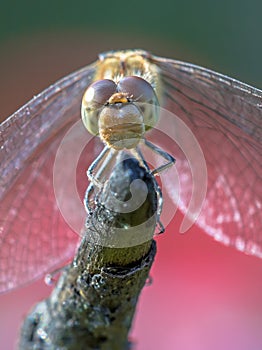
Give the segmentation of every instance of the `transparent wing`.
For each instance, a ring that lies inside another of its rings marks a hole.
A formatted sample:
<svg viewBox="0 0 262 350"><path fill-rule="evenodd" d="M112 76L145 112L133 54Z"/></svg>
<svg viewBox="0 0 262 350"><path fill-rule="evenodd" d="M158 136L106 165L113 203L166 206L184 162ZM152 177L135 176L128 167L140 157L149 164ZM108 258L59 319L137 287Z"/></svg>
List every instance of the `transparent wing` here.
<svg viewBox="0 0 262 350"><path fill-rule="evenodd" d="M68 76L51 86L33 99L0 125L0 162L1 166L0 175L0 193L1 207L0 230L0 292L14 288L44 274L52 268L65 262L74 252L78 237L66 223L61 215L56 202L53 186L53 167L58 147L60 142L69 128L80 118L80 111L81 99L84 91L92 79L95 65L91 65ZM85 170L94 158L93 151L91 149L84 161L83 166ZM64 166L70 168L70 159L66 158ZM82 133L81 126L78 133Z"/></svg>
<svg viewBox="0 0 262 350"><path fill-rule="evenodd" d="M208 175L207 192L200 216L197 222L206 232L225 244L234 246L238 249L247 253L262 257L262 222L261 217L262 195L261 171L262 159L262 91L256 89L230 78L200 67L185 63L166 59L154 58L155 63L159 66L164 85L163 89L165 97L164 107L173 113L185 123L191 130L202 148L206 162ZM176 166L180 175L180 201L179 205L185 212L191 195L190 187L194 180L190 174L190 168L182 151L178 149L174 155L177 159ZM176 187L174 179L170 175L168 182L173 200L177 205ZM177 137L175 128L169 125L167 130L170 136ZM160 122L165 123L165 119Z"/></svg>

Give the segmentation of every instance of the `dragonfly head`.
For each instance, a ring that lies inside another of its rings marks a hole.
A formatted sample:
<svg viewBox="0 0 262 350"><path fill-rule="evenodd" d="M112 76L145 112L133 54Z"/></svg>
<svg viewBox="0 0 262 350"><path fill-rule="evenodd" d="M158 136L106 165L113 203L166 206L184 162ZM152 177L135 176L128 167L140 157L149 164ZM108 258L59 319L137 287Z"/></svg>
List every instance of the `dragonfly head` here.
<svg viewBox="0 0 262 350"><path fill-rule="evenodd" d="M83 96L82 105L82 119L85 126L89 132L95 135L99 135L103 142L116 149L133 148L137 146L146 131L154 127L158 119L158 101L153 88L147 81L140 77L134 76L129 77L123 77L117 82L108 79L104 79L97 81L90 85Z"/></svg>

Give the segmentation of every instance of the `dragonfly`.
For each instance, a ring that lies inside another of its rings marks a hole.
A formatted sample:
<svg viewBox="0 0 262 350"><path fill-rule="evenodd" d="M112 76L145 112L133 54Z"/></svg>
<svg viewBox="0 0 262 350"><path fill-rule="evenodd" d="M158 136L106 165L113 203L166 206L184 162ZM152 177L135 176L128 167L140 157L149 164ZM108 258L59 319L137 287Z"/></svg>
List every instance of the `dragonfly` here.
<svg viewBox="0 0 262 350"><path fill-rule="evenodd" d="M100 54L97 61L63 78L39 94L0 125L0 189L1 207L0 230L0 293L18 287L44 275L52 269L65 263L74 255L79 237L75 232L80 233L86 214L81 201L88 186L102 186L101 173L101 163L108 165L103 157L125 148L136 150L141 143L148 147L136 156L146 162L156 164L151 172L155 176L176 160L176 165L163 173L169 199L163 201L187 214L191 202L200 200L197 213L193 204L192 217L205 232L224 244L254 256L262 258L261 213L262 188L261 183L261 151L262 91L226 76L193 64L156 56L143 50L123 50ZM132 109L137 119L132 121L140 130L122 128L118 122L118 128L107 130L108 116L115 107L121 110ZM85 171L91 163L88 173L92 185L88 184ZM86 129L99 138L91 138ZM81 111L84 124L80 121ZM167 211L164 204L163 215ZM131 138L126 136L131 131Z"/></svg>

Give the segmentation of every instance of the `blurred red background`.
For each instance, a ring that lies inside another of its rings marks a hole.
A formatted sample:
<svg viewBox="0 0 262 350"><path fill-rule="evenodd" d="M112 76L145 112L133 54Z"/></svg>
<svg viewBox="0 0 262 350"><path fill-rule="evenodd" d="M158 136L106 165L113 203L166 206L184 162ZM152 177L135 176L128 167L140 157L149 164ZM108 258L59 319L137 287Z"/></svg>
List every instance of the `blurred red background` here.
<svg viewBox="0 0 262 350"><path fill-rule="evenodd" d="M178 212L165 233L157 238L158 253L152 271L153 282L151 286L145 287L140 298L138 308L130 337L134 343L134 349L139 350L175 349L184 350L217 350L221 349L244 350L262 350L262 334L261 330L262 318L262 261L257 258L247 256L231 248L225 247L215 241L195 226L183 236L177 233L182 217ZM0 68L1 84L0 88L2 117L4 118L37 93L60 77L94 60L97 53L111 48L106 39L101 37L86 46L83 45L84 36L74 35L65 37L40 36L29 41L25 38L15 45L11 42L4 47ZM0 343L3 350L13 349L23 318L32 306L50 293L50 288L41 280L33 284L7 294L0 296ZM156 54L176 57L174 53L163 45L157 45L159 51ZM134 46L124 37L115 39L118 47L125 48ZM135 45L152 50L153 42L142 38ZM177 49L178 55L182 56L182 50Z"/></svg>

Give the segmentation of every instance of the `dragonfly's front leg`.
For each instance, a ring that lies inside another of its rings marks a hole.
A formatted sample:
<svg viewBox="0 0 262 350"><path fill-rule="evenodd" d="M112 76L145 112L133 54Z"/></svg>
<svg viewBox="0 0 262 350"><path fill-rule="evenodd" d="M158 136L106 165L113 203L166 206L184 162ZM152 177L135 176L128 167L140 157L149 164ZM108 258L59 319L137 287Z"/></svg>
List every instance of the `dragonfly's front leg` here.
<svg viewBox="0 0 262 350"><path fill-rule="evenodd" d="M118 153L114 149L110 148L106 145L100 154L93 162L90 166L87 171L87 175L90 181L90 183L86 191L84 201L85 208L88 213L91 213L92 211L90 204L92 202L94 202L95 192L95 187L96 187L100 190L101 190L104 183L105 182L101 179L107 167L108 168L109 167L112 160L116 155ZM100 162L102 164L99 166Z"/></svg>
<svg viewBox="0 0 262 350"><path fill-rule="evenodd" d="M84 202L85 209L88 214L91 214L92 212L93 211L91 206L90 203L94 203L95 199L94 198L94 186L91 181L85 193Z"/></svg>
<svg viewBox="0 0 262 350"><path fill-rule="evenodd" d="M144 144L149 148L155 153L159 155L168 161L168 162L151 171L152 175L157 175L161 172L167 169L173 165L175 164L176 160L175 158L163 150L152 143L145 139L144 140Z"/></svg>
<svg viewBox="0 0 262 350"><path fill-rule="evenodd" d="M95 175L94 172L98 165L103 159L104 158L106 158L108 153L110 152L110 148L106 146L105 146L101 153L100 154L92 163L88 169L87 172L88 179L89 179L91 183L99 188L103 187L102 186L102 184L99 180L100 175L101 177L101 172L99 169L98 171Z"/></svg>

